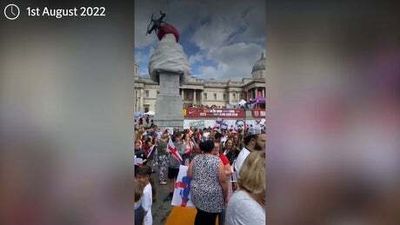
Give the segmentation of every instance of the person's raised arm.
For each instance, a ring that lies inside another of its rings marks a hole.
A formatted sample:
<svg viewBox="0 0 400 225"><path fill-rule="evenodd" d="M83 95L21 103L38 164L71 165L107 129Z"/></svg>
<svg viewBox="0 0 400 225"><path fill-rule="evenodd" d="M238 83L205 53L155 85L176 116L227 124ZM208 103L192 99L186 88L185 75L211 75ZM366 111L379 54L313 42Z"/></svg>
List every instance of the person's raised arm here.
<svg viewBox="0 0 400 225"><path fill-rule="evenodd" d="M220 162L219 169L219 175L218 173L219 182L223 190L223 193L225 201L227 200L228 192L228 181L226 173L225 167L222 162Z"/></svg>
<svg viewBox="0 0 400 225"><path fill-rule="evenodd" d="M187 174L188 177L192 178L193 172L192 173L193 160L189 165L188 171Z"/></svg>

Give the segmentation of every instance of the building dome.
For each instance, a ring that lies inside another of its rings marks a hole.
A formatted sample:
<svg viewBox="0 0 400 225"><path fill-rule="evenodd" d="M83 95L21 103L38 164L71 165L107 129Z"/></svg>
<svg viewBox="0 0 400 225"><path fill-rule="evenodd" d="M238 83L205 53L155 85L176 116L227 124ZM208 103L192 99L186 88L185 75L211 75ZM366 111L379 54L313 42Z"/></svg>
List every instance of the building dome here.
<svg viewBox="0 0 400 225"><path fill-rule="evenodd" d="M266 59L264 53L262 53L260 58L254 65L252 69L251 75L252 73L253 78L257 79L261 79L265 78L266 68Z"/></svg>
<svg viewBox="0 0 400 225"><path fill-rule="evenodd" d="M254 65L252 69L252 73L253 73L257 71L264 70L266 70L266 62L264 52L263 54L262 52L261 57Z"/></svg>

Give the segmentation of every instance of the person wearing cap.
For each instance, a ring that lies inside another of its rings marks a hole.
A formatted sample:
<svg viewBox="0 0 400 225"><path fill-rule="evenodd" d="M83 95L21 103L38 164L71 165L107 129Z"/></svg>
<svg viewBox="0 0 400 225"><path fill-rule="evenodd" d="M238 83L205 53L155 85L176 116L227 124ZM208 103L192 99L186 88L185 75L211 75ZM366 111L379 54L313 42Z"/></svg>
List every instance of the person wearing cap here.
<svg viewBox="0 0 400 225"><path fill-rule="evenodd" d="M234 170L237 177L238 179L239 177L239 173L243 163L249 154L253 151L261 151L265 149L266 141L266 135L261 133L261 128L259 127L251 127L248 134L247 135L244 139L244 143L245 147L241 150L235 162L234 163Z"/></svg>

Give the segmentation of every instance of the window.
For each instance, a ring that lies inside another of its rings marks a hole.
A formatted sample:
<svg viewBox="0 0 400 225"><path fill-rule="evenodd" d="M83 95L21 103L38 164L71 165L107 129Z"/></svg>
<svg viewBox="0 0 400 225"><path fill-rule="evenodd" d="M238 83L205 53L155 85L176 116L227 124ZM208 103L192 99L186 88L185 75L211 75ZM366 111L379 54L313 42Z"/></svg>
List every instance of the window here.
<svg viewBox="0 0 400 225"><path fill-rule="evenodd" d="M207 93L204 93L203 95L205 100L207 100Z"/></svg>
<svg viewBox="0 0 400 225"><path fill-rule="evenodd" d="M217 95L218 94L214 93L214 100L217 100Z"/></svg>
<svg viewBox="0 0 400 225"><path fill-rule="evenodd" d="M227 98L227 96L225 92L223 95L223 99L226 100Z"/></svg>
<svg viewBox="0 0 400 225"><path fill-rule="evenodd" d="M145 93L145 97L148 98L149 96L149 90L146 90Z"/></svg>
<svg viewBox="0 0 400 225"><path fill-rule="evenodd" d="M233 99L236 100L236 95L237 94L233 93Z"/></svg>
<svg viewBox="0 0 400 225"><path fill-rule="evenodd" d="M146 114L149 110L149 105L145 105L144 107L144 111Z"/></svg>

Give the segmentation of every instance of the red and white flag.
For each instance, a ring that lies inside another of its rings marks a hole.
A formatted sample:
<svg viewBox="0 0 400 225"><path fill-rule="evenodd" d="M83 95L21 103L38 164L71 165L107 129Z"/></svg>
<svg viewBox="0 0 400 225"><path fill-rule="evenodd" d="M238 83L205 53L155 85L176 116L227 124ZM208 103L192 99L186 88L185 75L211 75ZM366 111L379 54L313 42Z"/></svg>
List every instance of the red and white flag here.
<svg viewBox="0 0 400 225"><path fill-rule="evenodd" d="M152 154L154 150L155 146L154 144L152 147L151 145L148 155L147 153L147 158L149 158Z"/></svg>
<svg viewBox="0 0 400 225"><path fill-rule="evenodd" d="M183 161L183 160L177 149L170 138L167 146L167 152L168 152L176 159L181 162Z"/></svg>

